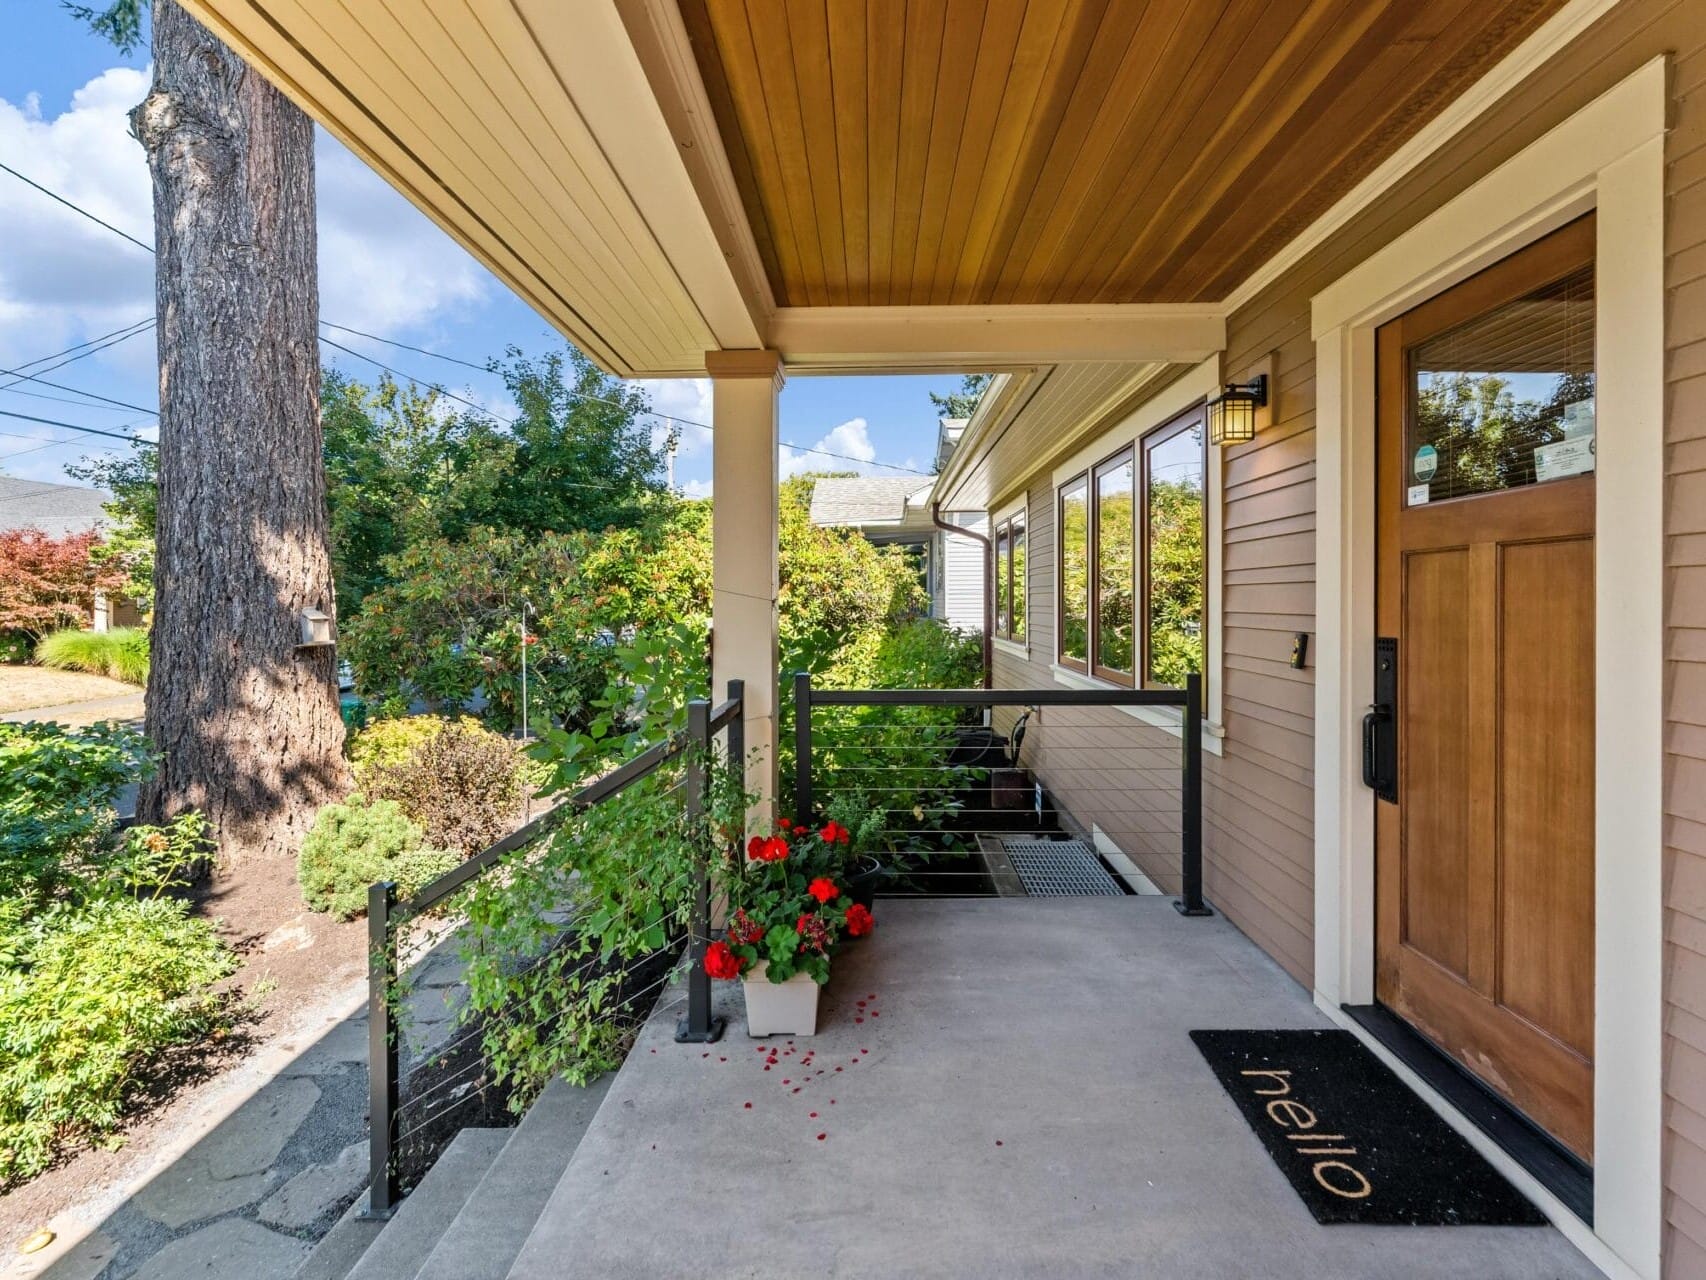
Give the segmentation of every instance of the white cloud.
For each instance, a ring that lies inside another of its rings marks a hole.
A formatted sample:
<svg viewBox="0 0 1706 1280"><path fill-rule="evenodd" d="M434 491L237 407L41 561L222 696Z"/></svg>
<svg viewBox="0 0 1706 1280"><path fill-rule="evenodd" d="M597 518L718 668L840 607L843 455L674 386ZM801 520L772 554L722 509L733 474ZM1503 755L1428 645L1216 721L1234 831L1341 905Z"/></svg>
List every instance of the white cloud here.
<svg viewBox="0 0 1706 1280"><path fill-rule="evenodd" d="M435 317L484 301L495 282L485 269L352 153L323 131L316 129L316 161L321 309L324 318L386 336L432 321Z"/></svg>
<svg viewBox="0 0 1706 1280"><path fill-rule="evenodd" d="M838 425L813 444L812 448L824 452L812 452L783 446L780 451L780 473L784 478L810 471L851 471L861 474L894 474L893 470L869 465L876 459L876 450L870 439L867 419L856 417Z"/></svg>
<svg viewBox="0 0 1706 1280"><path fill-rule="evenodd" d="M661 446L673 427L677 434L676 456L678 463L709 453L711 433L704 425L712 422L712 390L710 378L695 379L649 380L631 380L629 385L645 393L656 413L663 416L653 421L652 442L654 448Z"/></svg>
<svg viewBox="0 0 1706 1280"><path fill-rule="evenodd" d="M389 337L485 300L495 282L471 257L335 140L317 130L316 147L321 303L325 318ZM5 227L5 253L0 258L0 362L10 365L154 314L152 256L11 176L0 173L0 226ZM128 112L146 95L150 76L134 68L112 68L75 91L65 112L50 119L41 116L37 94L27 94L19 104L0 99L0 154L16 170L146 244L152 244L151 185L142 148L129 133ZM139 339L114 349L111 361L125 371L145 374L153 367L152 343Z"/></svg>
<svg viewBox="0 0 1706 1280"><path fill-rule="evenodd" d="M678 486L680 492L684 497L695 499L710 497L712 493L712 482L709 478L689 480Z"/></svg>

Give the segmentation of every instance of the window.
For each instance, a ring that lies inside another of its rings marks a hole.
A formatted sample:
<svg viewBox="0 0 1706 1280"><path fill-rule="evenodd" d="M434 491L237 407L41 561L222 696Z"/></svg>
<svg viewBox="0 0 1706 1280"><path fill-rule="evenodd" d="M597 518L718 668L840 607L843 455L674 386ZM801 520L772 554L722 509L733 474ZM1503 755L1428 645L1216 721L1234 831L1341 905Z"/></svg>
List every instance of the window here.
<svg viewBox="0 0 1706 1280"><path fill-rule="evenodd" d="M996 528L995 541L996 635L1018 643L1024 642L1027 585L1025 563L1025 513L1021 511L999 522Z"/></svg>
<svg viewBox="0 0 1706 1280"><path fill-rule="evenodd" d="M1145 685L1181 687L1187 674L1205 670L1204 638L1205 534L1204 470L1205 456L1201 415L1194 413L1143 438L1144 469L1145 568L1143 597L1146 617Z"/></svg>
<svg viewBox="0 0 1706 1280"><path fill-rule="evenodd" d="M1089 490L1087 477L1080 475L1062 486L1059 492L1060 585L1058 658L1062 665L1087 671L1089 648Z"/></svg>
<svg viewBox="0 0 1706 1280"><path fill-rule="evenodd" d="M1206 460L1202 411L1199 407L1157 428L1058 488L1060 537L1059 664L1117 684L1178 687L1187 673L1204 671L1206 550L1205 488Z"/></svg>

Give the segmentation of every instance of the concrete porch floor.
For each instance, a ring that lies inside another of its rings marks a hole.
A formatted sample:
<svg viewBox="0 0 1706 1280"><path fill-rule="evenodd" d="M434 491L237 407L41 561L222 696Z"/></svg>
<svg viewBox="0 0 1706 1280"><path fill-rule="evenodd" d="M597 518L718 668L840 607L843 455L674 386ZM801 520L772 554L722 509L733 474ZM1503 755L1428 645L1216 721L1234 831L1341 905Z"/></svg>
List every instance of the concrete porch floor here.
<svg viewBox="0 0 1706 1280"><path fill-rule="evenodd" d="M576 1277L1133 1277L1308 1277L1575 1277L1600 1275L1554 1228L1318 1226L1245 1124L1186 1035L1190 1029L1327 1026L1302 990L1224 919L1184 920L1161 897L1109 899L882 900L877 933L842 956L821 1010L820 1029L766 1074L758 1044L786 1048L786 1039L749 1040L735 987L717 984L731 1032L708 1052L671 1040L682 998L666 998L645 1028L511 1273L518 1280ZM814 1056L810 1076L793 1066L809 1050Z"/></svg>

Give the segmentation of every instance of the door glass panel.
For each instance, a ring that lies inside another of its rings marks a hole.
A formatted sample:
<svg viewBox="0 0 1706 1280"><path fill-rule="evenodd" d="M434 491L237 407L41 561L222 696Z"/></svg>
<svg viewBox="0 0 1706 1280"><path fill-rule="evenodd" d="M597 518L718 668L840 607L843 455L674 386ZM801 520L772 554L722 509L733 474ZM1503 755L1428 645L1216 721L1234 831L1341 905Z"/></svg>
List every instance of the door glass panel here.
<svg viewBox="0 0 1706 1280"><path fill-rule="evenodd" d="M1135 637L1134 466L1129 452L1121 459L1103 465L1096 473L1097 523L1096 527L1097 603L1097 668L1126 676L1132 673Z"/></svg>
<svg viewBox="0 0 1706 1280"><path fill-rule="evenodd" d="M1148 669L1145 683L1174 687L1182 686L1188 673L1203 671L1204 541L1204 449L1201 424L1196 423L1149 446L1145 453L1147 548Z"/></svg>
<svg viewBox="0 0 1706 1280"><path fill-rule="evenodd" d="M1010 627L1010 596L1009 592L1011 563L1009 559L1010 549L1009 526L1003 525L996 533L996 563L995 574L996 596L996 633L1002 635L1008 634Z"/></svg>
<svg viewBox="0 0 1706 1280"><path fill-rule="evenodd" d="M1594 279L1591 265L1419 344L1409 351L1410 391L1404 481L1408 505L1495 492L1593 472L1595 461Z"/></svg>
<svg viewBox="0 0 1706 1280"><path fill-rule="evenodd" d="M1080 476L1060 490L1061 555L1060 618L1059 655L1063 661L1085 664L1088 660L1088 601L1089 579L1088 541L1088 485L1085 477Z"/></svg>

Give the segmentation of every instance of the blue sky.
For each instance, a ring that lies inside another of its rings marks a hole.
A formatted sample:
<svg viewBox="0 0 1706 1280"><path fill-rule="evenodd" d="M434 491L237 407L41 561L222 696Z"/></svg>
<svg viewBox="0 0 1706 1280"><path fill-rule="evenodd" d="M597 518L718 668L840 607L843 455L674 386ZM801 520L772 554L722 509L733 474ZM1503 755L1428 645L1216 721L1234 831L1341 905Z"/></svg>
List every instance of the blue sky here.
<svg viewBox="0 0 1706 1280"><path fill-rule="evenodd" d="M51 371L41 358L115 331L121 334L153 316L152 257L0 171L0 369L22 369L75 391L0 376L0 412L152 437L156 382L152 333L146 328ZM317 143L323 319L480 364L510 343L535 352L562 340L490 274L328 136ZM140 148L128 135L125 114L146 91L146 49L127 57L84 31L54 0L14 0L7 15L8 40L0 43L0 161L147 243L152 241L148 177ZM954 389L956 377L814 378L792 378L782 392L783 440L861 459L863 464L784 449L784 470L851 469L898 475L883 463L928 470L936 428L928 391ZM29 479L64 480L63 467L89 454L127 449L121 442L0 415L0 471ZM328 337L503 414L509 406L496 378L342 333ZM709 421L709 387L703 380L644 383L657 411L693 421ZM683 426L675 478L689 492L706 492L710 471L708 436ZM361 381L380 372L361 358L323 349L325 359ZM83 392L125 403L100 403Z"/></svg>

